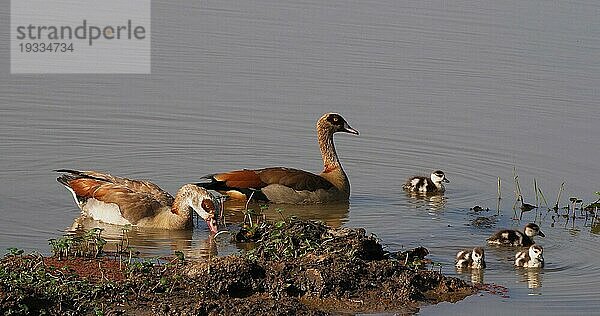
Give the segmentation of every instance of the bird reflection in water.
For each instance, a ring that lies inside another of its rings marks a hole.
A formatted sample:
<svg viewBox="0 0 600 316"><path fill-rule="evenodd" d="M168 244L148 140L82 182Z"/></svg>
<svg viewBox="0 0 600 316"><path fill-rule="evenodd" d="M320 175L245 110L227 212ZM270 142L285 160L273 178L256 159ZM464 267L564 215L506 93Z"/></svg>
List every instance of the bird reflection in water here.
<svg viewBox="0 0 600 316"><path fill-rule="evenodd" d="M473 285L482 284L484 283L484 269L464 268L458 268L457 266L456 271L458 275L470 275L470 278Z"/></svg>
<svg viewBox="0 0 600 316"><path fill-rule="evenodd" d="M444 208L447 202L447 197L441 194L437 193L405 192L409 198L409 202L417 208L425 208L434 211L438 211Z"/></svg>
<svg viewBox="0 0 600 316"><path fill-rule="evenodd" d="M74 220L73 224L66 230L68 234L79 236L94 228L98 228L102 229L101 237L108 241L104 247L104 252L115 252L120 248L127 247L136 255L143 257L170 256L176 251L181 251L188 258L205 258L217 256L217 245L209 232L201 229L191 230L174 230L152 229L133 227L128 227L108 224L91 219L90 217L80 216ZM128 254L129 250L125 249Z"/></svg>
<svg viewBox="0 0 600 316"><path fill-rule="evenodd" d="M171 255L176 251L182 251L187 258L209 258L219 255L225 255L236 252L244 247L243 245L230 243L229 235L220 235L215 239L206 229L182 230L145 229L136 227L128 227L108 224L94 220L88 217L82 216L75 219L73 224L67 230L70 234L81 235L93 228L99 228L103 229L101 236L108 242L103 248L107 252L114 252L126 242L134 253L139 252L139 256L143 257L164 256ZM260 204L254 202L248 205L249 209L261 210L261 216L270 221L277 221L292 216L304 219L320 220L332 227L340 227L348 220L349 202L309 205L293 205L269 204L263 209ZM225 221L228 225L230 230L235 230L237 226L243 222L246 208L245 202L230 200L225 203ZM198 221L196 225L203 225L202 221ZM228 229L220 226L221 230Z"/></svg>
<svg viewBox="0 0 600 316"><path fill-rule="evenodd" d="M262 207L260 203L250 202L247 207L256 211L260 210L260 216L269 221L276 221L292 216L302 219L307 219L323 221L326 224L335 228L340 227L348 220L349 204L348 202L321 204L293 205L289 204L267 204ZM246 208L246 204L244 201L230 200L225 202L225 221L229 224L237 225L243 222Z"/></svg>
<svg viewBox="0 0 600 316"><path fill-rule="evenodd" d="M542 287L542 274L543 269L539 268L527 268L517 267L516 270L519 277L520 282L527 283L529 289L538 289ZM533 294L540 294L538 293L530 293Z"/></svg>

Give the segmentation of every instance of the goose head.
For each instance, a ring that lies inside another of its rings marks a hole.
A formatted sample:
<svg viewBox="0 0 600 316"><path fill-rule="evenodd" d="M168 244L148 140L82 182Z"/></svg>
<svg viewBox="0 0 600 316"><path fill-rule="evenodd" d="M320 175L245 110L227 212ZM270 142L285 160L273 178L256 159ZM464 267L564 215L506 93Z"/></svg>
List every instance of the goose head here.
<svg viewBox="0 0 600 316"><path fill-rule="evenodd" d="M326 132L328 135L332 135L335 133L340 132L351 133L349 134L359 135L359 132L351 127L349 125L346 121L340 114L336 113L325 113L317 122L317 130Z"/></svg>
<svg viewBox="0 0 600 316"><path fill-rule="evenodd" d="M541 231L539 226L533 223L529 223L525 226L524 231L525 235L530 236L528 237L533 237L538 235L542 237L545 237L545 234Z"/></svg>
<svg viewBox="0 0 600 316"><path fill-rule="evenodd" d="M184 187L187 194L187 205L196 212L199 216L205 220L208 227L211 232L215 233L218 231L217 222L217 214L221 208L221 203L216 197L204 188L198 186L193 184L189 184Z"/></svg>
<svg viewBox="0 0 600 316"><path fill-rule="evenodd" d="M443 171L439 170L437 170L432 173L430 177L433 183L434 183L437 185L441 184L443 182L448 183L450 182L446 177Z"/></svg>

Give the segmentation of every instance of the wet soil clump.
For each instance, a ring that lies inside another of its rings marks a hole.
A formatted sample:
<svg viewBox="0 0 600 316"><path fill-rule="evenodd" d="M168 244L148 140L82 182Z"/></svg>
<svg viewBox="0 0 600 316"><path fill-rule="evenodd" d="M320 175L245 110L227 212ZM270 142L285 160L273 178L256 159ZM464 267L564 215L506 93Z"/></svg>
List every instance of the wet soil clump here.
<svg viewBox="0 0 600 316"><path fill-rule="evenodd" d="M140 260L123 264L116 259L90 259L72 258L61 260L34 255L9 254L0 260L0 310L1 314L100 315L134 314L139 315L221 315L266 314L273 315L294 314L317 315L369 312L415 312L423 304L433 304L443 301L459 301L477 290L460 279L443 276L437 272L420 268L414 262L421 261L428 251L423 248L412 252L392 253L385 251L375 237L367 235L364 229L332 228L315 221L288 220L272 224L263 224L255 229L259 233L255 248L240 255L217 257L204 261L191 261L180 258L165 260Z"/></svg>

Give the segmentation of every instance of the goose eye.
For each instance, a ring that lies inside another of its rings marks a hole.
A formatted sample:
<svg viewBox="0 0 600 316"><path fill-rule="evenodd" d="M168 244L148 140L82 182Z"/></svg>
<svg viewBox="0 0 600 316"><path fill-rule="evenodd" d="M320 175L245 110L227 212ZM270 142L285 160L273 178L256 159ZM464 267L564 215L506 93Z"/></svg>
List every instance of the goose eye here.
<svg viewBox="0 0 600 316"><path fill-rule="evenodd" d="M338 115L330 115L327 120L331 123L335 125L340 125L342 124L342 120L340 116Z"/></svg>
<svg viewBox="0 0 600 316"><path fill-rule="evenodd" d="M209 199L204 199L201 204L201 207L209 213L214 213L215 209L215 207L213 201Z"/></svg>

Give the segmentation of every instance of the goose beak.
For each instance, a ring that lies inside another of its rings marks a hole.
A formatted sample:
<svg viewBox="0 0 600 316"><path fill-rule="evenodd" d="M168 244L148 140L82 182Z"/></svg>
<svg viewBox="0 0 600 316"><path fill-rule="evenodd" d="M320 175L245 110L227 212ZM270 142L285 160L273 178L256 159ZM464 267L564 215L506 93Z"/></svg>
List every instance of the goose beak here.
<svg viewBox="0 0 600 316"><path fill-rule="evenodd" d="M359 132L351 127L345 122L344 123L343 130L341 131L349 133L356 135L359 135Z"/></svg>
<svg viewBox="0 0 600 316"><path fill-rule="evenodd" d="M446 183L447 183L451 182L446 178L445 177L442 181Z"/></svg>
<svg viewBox="0 0 600 316"><path fill-rule="evenodd" d="M545 237L545 234L540 230L538 234L539 236L544 237Z"/></svg>
<svg viewBox="0 0 600 316"><path fill-rule="evenodd" d="M210 217L206 219L206 223L209 229L212 233L217 233L218 231L218 227L217 222L215 218L211 216L212 217Z"/></svg>

